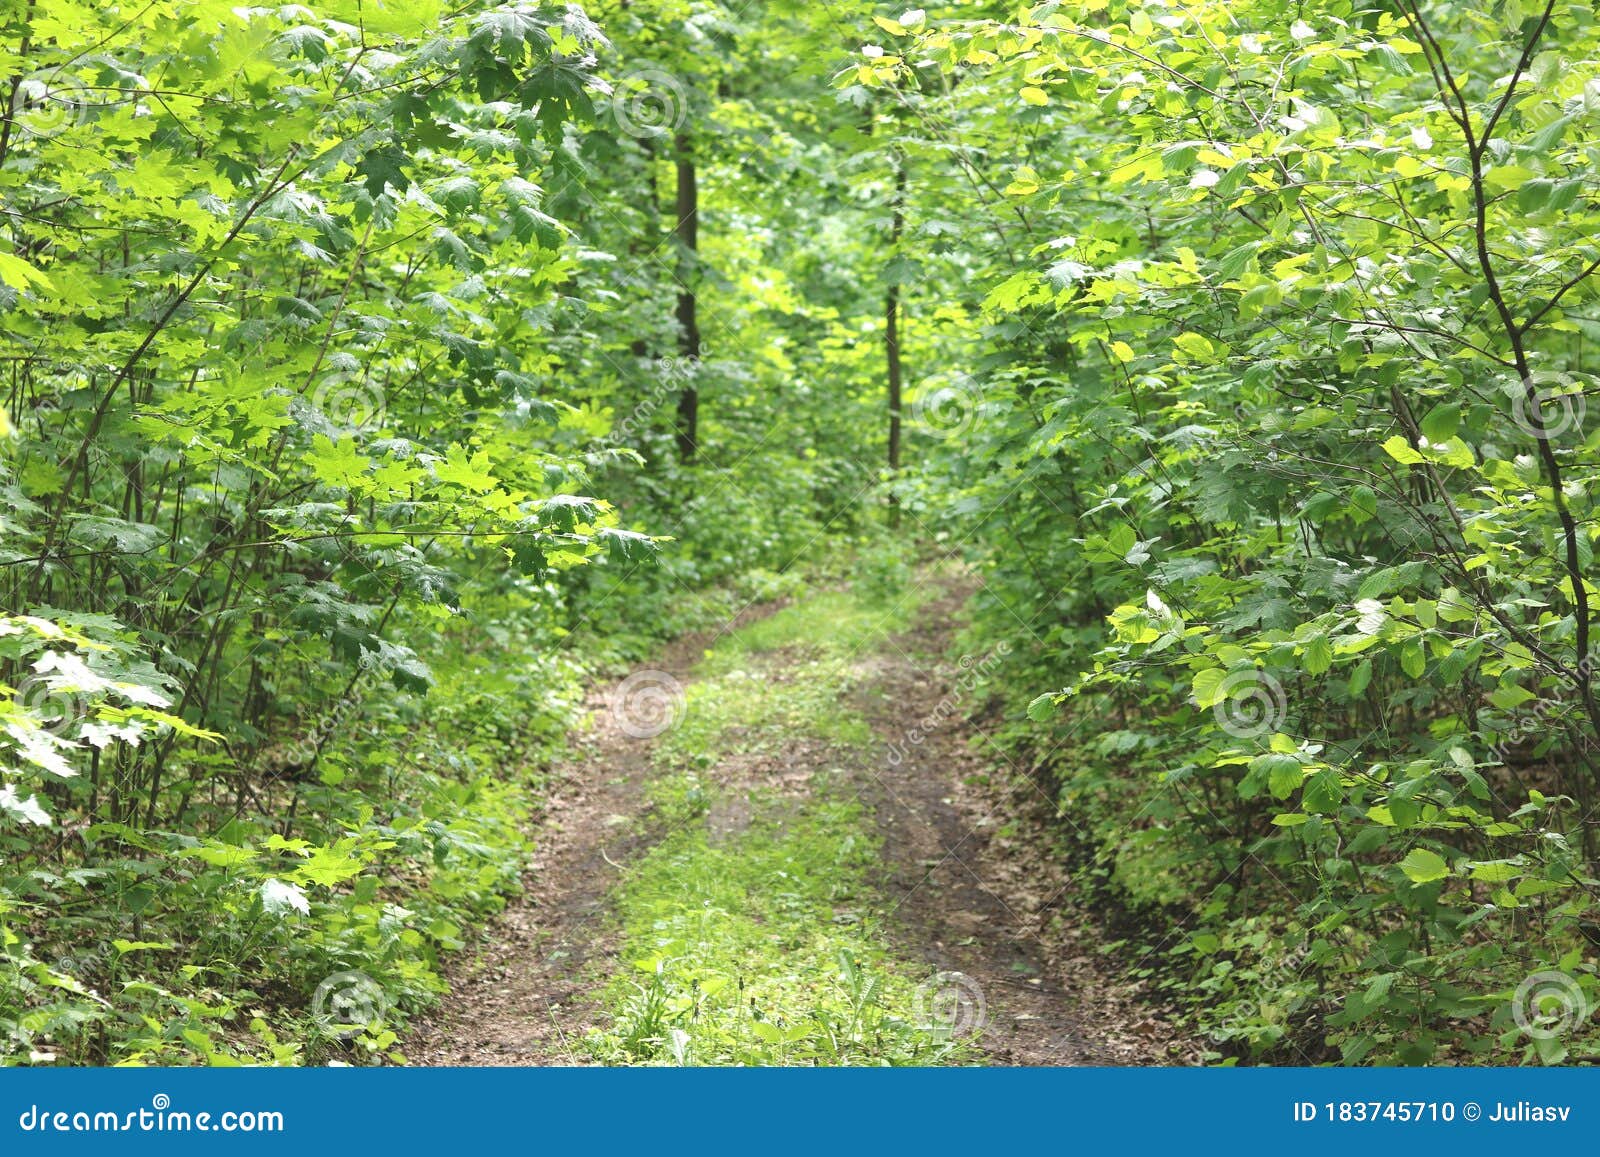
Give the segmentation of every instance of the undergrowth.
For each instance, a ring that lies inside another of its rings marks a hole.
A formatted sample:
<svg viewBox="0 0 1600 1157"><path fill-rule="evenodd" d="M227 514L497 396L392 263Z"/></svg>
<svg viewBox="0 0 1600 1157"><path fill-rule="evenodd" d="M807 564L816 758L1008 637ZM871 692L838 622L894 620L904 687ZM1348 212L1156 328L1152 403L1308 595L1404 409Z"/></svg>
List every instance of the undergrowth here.
<svg viewBox="0 0 1600 1157"><path fill-rule="evenodd" d="M536 591L480 592L479 616L415 621L432 679L427 691L396 688L374 670L351 682L333 675L319 703L263 742L247 770L253 786L221 755L169 785L180 813L169 828L106 818L62 832L26 877L10 876L0 896L0 1064L209 1064L405 1063L400 1037L411 1018L444 993L443 963L518 892L548 768L579 721L584 684L625 669L646 650L651 635L589 633L581 650L565 647ZM732 576L686 607L667 581L634 594L640 605L677 608L657 620L658 633L711 629L754 599L792 597L818 569L799 567ZM807 712L827 713L814 688L837 673L819 653L812 679L795 693L707 700L695 726L741 727L768 718L799 725ZM659 813L702 814L708 797L693 783L662 782ZM26 832L0 831L0 859L23 853ZM840 724L838 739L859 739L860 725Z"/></svg>
<svg viewBox="0 0 1600 1157"><path fill-rule="evenodd" d="M870 880L878 852L857 802L822 791L819 798L787 816L782 799L753 799L762 816L734 841L722 843L703 825L678 832L652 851L619 895L628 973L613 979L605 995L615 1021L589 1042L597 1058L612 1064L943 1064L964 1055L964 1047L917 1017L916 983L897 969L884 945Z"/></svg>

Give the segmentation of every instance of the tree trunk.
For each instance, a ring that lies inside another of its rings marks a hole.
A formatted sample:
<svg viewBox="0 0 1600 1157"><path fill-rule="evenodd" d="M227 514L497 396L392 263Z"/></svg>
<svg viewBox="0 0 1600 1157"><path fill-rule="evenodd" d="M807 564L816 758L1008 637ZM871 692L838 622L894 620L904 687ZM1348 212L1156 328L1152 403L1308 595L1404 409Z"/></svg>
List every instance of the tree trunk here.
<svg viewBox="0 0 1600 1157"><path fill-rule="evenodd" d="M660 244L661 211L657 172L657 155L652 138L646 137L639 142L644 159L643 171L644 175L643 190L647 227L643 235L634 237L629 245L630 257L635 263L643 262ZM651 344L645 337L635 337L630 344L630 351L636 358L645 359L651 355Z"/></svg>
<svg viewBox="0 0 1600 1157"><path fill-rule="evenodd" d="M885 308L885 345L889 417L888 430L887 463L891 478L889 501L891 525L897 526L899 521L898 497L892 487L901 465L901 433L902 369L899 337L900 285L896 271L886 291ZM895 188L891 229L890 260L897 258L904 227L904 197L906 186L906 170L903 156L897 154L895 165Z"/></svg>
<svg viewBox="0 0 1600 1157"><path fill-rule="evenodd" d="M696 275L698 240L698 193L692 141L688 133L678 133L675 141L677 160L676 235L681 247L679 258L679 285L676 314L680 332L680 351L691 374L679 395L678 406L677 444L680 461L692 464L698 453L698 391L693 370L701 355L701 339L697 318L696 299L693 286Z"/></svg>

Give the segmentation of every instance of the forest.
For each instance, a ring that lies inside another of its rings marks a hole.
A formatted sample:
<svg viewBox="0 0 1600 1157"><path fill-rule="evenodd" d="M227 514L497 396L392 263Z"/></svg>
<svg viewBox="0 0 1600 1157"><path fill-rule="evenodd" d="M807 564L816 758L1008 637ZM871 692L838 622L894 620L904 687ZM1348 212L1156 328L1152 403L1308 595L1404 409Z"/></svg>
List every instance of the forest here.
<svg viewBox="0 0 1600 1157"><path fill-rule="evenodd" d="M1591 0L923 0L925 8L844 0L102 0L0 0L0 1063L7 1065L1557 1065L1600 1058L1600 583L1600 421L1586 415L1600 329L1600 14Z"/></svg>

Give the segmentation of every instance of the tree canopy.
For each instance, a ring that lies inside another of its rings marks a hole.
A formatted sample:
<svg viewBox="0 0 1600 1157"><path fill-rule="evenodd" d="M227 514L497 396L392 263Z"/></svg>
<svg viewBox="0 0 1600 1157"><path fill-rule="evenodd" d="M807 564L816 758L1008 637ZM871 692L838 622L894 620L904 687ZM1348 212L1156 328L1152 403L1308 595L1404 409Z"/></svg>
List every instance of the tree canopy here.
<svg viewBox="0 0 1600 1157"><path fill-rule="evenodd" d="M291 1025L320 976L383 959L402 1010L438 992L438 960L514 891L535 766L574 722L585 682L814 574L834 575L915 550L959 561L981 579L964 645L1001 654L990 706L995 757L1027 766L1060 808L1064 858L1149 931L1139 961L1224 1057L1374 1062L1590 1057L1597 1041L1528 995L1530 983L1566 1010L1593 1008L1600 596L1593 573L1600 428L1586 413L1600 328L1600 16L1579 0L1059 0L890 6L826 0L619 0L598 4L337 0L246 7L219 0L8 0L1 15L0 289L5 371L0 443L0 1059L172 1062L305 1059Z"/></svg>

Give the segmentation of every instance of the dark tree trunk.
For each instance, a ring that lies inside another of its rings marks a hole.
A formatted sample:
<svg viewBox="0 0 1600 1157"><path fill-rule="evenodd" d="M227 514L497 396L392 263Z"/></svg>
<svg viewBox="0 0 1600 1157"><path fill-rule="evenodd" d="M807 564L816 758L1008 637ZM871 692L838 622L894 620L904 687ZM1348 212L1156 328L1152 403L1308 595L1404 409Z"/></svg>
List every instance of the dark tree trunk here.
<svg viewBox="0 0 1600 1157"><path fill-rule="evenodd" d="M630 255L636 263L643 260L660 245L661 206L659 200L656 150L652 140L647 137L639 141L644 158L643 171L644 176L643 187L647 225L646 234L634 238L629 244ZM636 337L630 344L630 351L637 358L644 359L651 356L651 344L645 337Z"/></svg>
<svg viewBox="0 0 1600 1157"><path fill-rule="evenodd" d="M899 525L898 497L892 488L894 475L898 473L901 463L901 432L902 370L899 331L901 296L897 271L887 289L885 303L885 345L889 417L888 430L887 465L892 478L889 499L891 525ZM904 157L897 155L895 165L895 185L890 248L891 262L897 256L904 227L904 197L906 186L906 175Z"/></svg>
<svg viewBox="0 0 1600 1157"><path fill-rule="evenodd" d="M692 141L688 133L679 133L675 140L677 160L676 235L681 247L679 258L679 287L676 313L680 334L680 351L691 372L701 353L701 337L698 325L695 293L693 288L698 245L698 193ZM692 375L678 396L677 445L681 461L692 464L698 453L698 390Z"/></svg>

